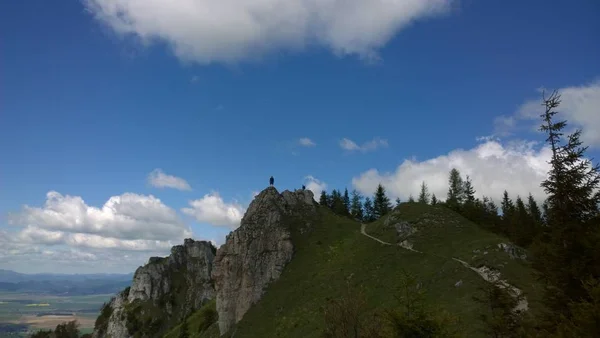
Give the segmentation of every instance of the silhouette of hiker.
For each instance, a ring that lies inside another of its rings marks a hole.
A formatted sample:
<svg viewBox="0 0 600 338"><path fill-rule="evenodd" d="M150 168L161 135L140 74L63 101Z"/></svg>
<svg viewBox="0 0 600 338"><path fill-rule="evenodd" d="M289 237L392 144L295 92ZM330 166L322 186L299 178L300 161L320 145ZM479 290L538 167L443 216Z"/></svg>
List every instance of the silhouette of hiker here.
<svg viewBox="0 0 600 338"><path fill-rule="evenodd" d="M274 180L273 176L271 176L269 182L270 182L270 186L273 186L274 184Z"/></svg>

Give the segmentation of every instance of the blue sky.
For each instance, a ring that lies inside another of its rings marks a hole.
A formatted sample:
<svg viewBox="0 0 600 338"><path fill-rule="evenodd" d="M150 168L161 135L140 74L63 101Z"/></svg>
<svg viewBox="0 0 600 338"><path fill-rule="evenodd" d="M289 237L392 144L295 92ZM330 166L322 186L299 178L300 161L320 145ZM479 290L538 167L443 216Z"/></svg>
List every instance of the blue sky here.
<svg viewBox="0 0 600 338"><path fill-rule="evenodd" d="M162 254L187 235L220 243L236 225L255 192L267 187L269 175L274 175L279 190L297 188L306 183L313 190L349 187L369 194L380 181L385 184L392 197L408 198L423 180L443 198L447 171L454 166L472 177L479 194L499 196L502 190L544 198L538 186L547 168L543 136L534 131L541 87L562 90L564 115L574 127L584 127L584 139L591 147L589 155L599 158L600 130L600 2L592 0L564 1L354 1L346 6L334 1L317 5L305 0L261 2L266 5L250 5L230 0L218 3L204 0L153 1L125 0L54 1L28 0L0 2L0 233L4 249L0 249L0 267L27 272L53 271L76 272L129 272L155 254ZM154 184L148 177L156 168Z"/></svg>

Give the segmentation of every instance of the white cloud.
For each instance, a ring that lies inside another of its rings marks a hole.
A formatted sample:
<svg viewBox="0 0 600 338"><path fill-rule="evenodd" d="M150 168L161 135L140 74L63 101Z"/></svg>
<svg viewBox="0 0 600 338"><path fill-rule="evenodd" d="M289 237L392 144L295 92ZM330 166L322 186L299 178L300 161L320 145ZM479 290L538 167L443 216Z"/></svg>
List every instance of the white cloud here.
<svg viewBox="0 0 600 338"><path fill-rule="evenodd" d="M225 203L218 193L214 192L210 194L206 194L203 198L195 200L189 202L191 208L182 208L181 211L186 214L194 217L197 221L211 224L217 226L226 226L233 229L238 227L245 211L243 207L237 203Z"/></svg>
<svg viewBox="0 0 600 338"><path fill-rule="evenodd" d="M130 272L148 259L149 256L166 256L173 245L181 244L184 238L192 237L192 233L173 209L165 205L156 197L127 193L112 197L101 207L88 206L80 196L63 195L51 190L46 196L46 203L40 207L24 206L21 211L9 215L8 222L15 227L9 231L0 231L0 263L5 267L30 272L50 271L79 272ZM103 263L90 265L89 261L97 261Z"/></svg>
<svg viewBox="0 0 600 338"><path fill-rule="evenodd" d="M154 169L148 176L148 183L155 187L160 188L171 188L179 190L191 190L191 188L187 181L179 177L174 176L165 174L161 169Z"/></svg>
<svg viewBox="0 0 600 338"><path fill-rule="evenodd" d="M46 196L46 201L43 207L33 207L25 205L22 211L9 216L9 224L31 227L49 231L45 233L37 232L35 236L46 236L48 241L56 240L55 236L59 235L55 232L90 234L106 237L128 239L166 240L176 238L181 238L191 235L189 230L180 219L175 211L164 204L156 197L129 193L111 197L101 208L88 206L82 198L78 196L63 195L54 191L49 191Z"/></svg>
<svg viewBox="0 0 600 338"><path fill-rule="evenodd" d="M193 61L204 64L215 62L231 63L258 58L270 52L280 50L297 51L311 45L324 46L337 55L356 55L368 59L377 59L377 50L382 47L397 33L416 20L446 13L452 0L264 0L260 1L212 0L84 0L85 8L100 21L113 29L117 34L135 36L145 43L161 41L171 47L176 56L185 61Z"/></svg>
<svg viewBox="0 0 600 338"><path fill-rule="evenodd" d="M303 138L300 138L298 142L299 142L300 145L307 147L312 147L316 146L316 143L309 138L305 138L307 137Z"/></svg>
<svg viewBox="0 0 600 338"><path fill-rule="evenodd" d="M197 83L199 80L200 79L199 76L195 75L193 75L190 80L190 83Z"/></svg>
<svg viewBox="0 0 600 338"><path fill-rule="evenodd" d="M366 142L361 145L359 145L355 142L347 138L343 138L339 143L340 147L345 150L350 151L355 151L366 152L373 151L379 148L388 146L387 140L379 138L374 138L373 140Z"/></svg>
<svg viewBox="0 0 600 338"><path fill-rule="evenodd" d="M327 184L314 177L309 175L310 176L305 177L305 183L306 189L307 189L313 192L314 196L318 199L320 195L323 190L326 190L327 186Z"/></svg>
<svg viewBox="0 0 600 338"><path fill-rule="evenodd" d="M582 129L582 133L581 140L587 145L594 147L600 147L600 81L596 81L586 85L560 88L559 91L562 102L556 110L560 113L555 116L556 120L567 120L568 126ZM539 88L540 96L526 101L517 109L513 116L501 116L496 119L496 128L499 135L501 135L503 130L505 134L508 134L517 127L517 120L532 120L536 122L531 125L531 130L538 130L541 123L540 115L544 112L544 108L541 104L541 93L542 89ZM573 131L567 127L567 134Z"/></svg>
<svg viewBox="0 0 600 338"><path fill-rule="evenodd" d="M405 160L394 172L386 173L380 173L375 169L371 169L352 179L353 186L363 194L372 194L379 183L383 184L392 198L400 197L403 201L408 199L409 195L417 196L419 191L421 182L426 181L430 192L435 193L438 198L445 200L448 188L448 173L454 167L458 169L464 177L469 174L473 182L478 197L484 195L492 198L498 202L505 188L513 197L518 194L524 197L531 192L536 199L543 200L545 195L540 185L545 178L549 168L550 150L546 147L539 148L537 144L530 142L510 142L504 144L489 138L483 138L483 142L468 150L455 150L445 155L423 161Z"/></svg>

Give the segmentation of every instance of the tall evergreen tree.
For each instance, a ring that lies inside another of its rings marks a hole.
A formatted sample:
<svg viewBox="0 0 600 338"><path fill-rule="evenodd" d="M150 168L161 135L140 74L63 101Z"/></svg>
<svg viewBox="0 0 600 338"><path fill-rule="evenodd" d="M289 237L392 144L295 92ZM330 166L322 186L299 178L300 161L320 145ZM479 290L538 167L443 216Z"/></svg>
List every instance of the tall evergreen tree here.
<svg viewBox="0 0 600 338"><path fill-rule="evenodd" d="M469 176L466 176L466 180L464 182L464 187L463 189L464 193L465 203L471 203L471 204L475 202L475 191L473 187L472 182Z"/></svg>
<svg viewBox="0 0 600 338"><path fill-rule="evenodd" d="M380 184L379 184L374 195L373 202L374 216L376 220L388 213L391 209L391 203L389 199L386 195L385 188Z"/></svg>
<svg viewBox="0 0 600 338"><path fill-rule="evenodd" d="M523 246L529 246L531 243L534 237L532 221L528 214L527 209L523 201L520 196L517 196L515 207L515 213L511 221L513 225L510 227L514 230L513 239L518 245Z"/></svg>
<svg viewBox="0 0 600 338"><path fill-rule="evenodd" d="M322 206L328 206L328 196L326 191L324 190L322 190L320 195L319 204Z"/></svg>
<svg viewBox="0 0 600 338"><path fill-rule="evenodd" d="M350 208L350 199L349 194L347 188L345 188L343 198L344 205L346 209L346 214L349 214Z"/></svg>
<svg viewBox="0 0 600 338"><path fill-rule="evenodd" d="M415 201L411 193L409 196L408 203L415 203Z"/></svg>
<svg viewBox="0 0 600 338"><path fill-rule="evenodd" d="M436 194L432 194L431 203L431 205L437 205L438 201L436 196L434 195Z"/></svg>
<svg viewBox="0 0 600 338"><path fill-rule="evenodd" d="M464 185L459 171L455 168L450 170L449 179L449 188L447 196L446 203L448 207L454 210L459 210L463 202L464 198Z"/></svg>
<svg viewBox="0 0 600 338"><path fill-rule="evenodd" d="M401 204L401 200L398 196L395 201L395 207L397 207Z"/></svg>
<svg viewBox="0 0 600 338"><path fill-rule="evenodd" d="M590 295L586 290L582 281L593 279L600 280L600 245L596 239L600 239L600 225L597 220L600 197L598 190L600 183L600 167L584 157L587 147L582 146L580 139L581 131L577 130L562 141L562 130L567 126L566 121L555 122L553 118L557 113L556 109L560 104L560 95L555 91L550 97L544 100L545 111L541 116L543 123L539 129L548 135L546 141L552 149L551 166L548 177L541 185L547 194L547 212L546 216L548 227L543 239L536 247L534 259L535 266L541 273L547 287L544 299L551 313L546 323L551 329L560 324L556 319L562 322L573 320L573 308L590 300ZM600 315L596 314L596 326L600 319Z"/></svg>
<svg viewBox="0 0 600 338"><path fill-rule="evenodd" d="M501 203L502 219L502 228L501 230L505 235L510 236L513 231L512 226L512 220L515 213L515 207L512 200L510 198L506 189L503 194L503 199Z"/></svg>
<svg viewBox="0 0 600 338"><path fill-rule="evenodd" d="M363 214L362 203L361 201L362 197L358 191L354 190L352 192L350 211L352 217L356 219L363 220Z"/></svg>
<svg viewBox="0 0 600 338"><path fill-rule="evenodd" d="M541 225L542 223L542 214L540 208L539 208L537 203L533 197L530 192L528 197L527 210L530 217L534 223L534 224L537 230Z"/></svg>
<svg viewBox="0 0 600 338"><path fill-rule="evenodd" d="M368 222L374 221L375 220L374 211L374 207L372 202L370 198L368 197L365 198L364 207L364 220Z"/></svg>
<svg viewBox="0 0 600 338"><path fill-rule="evenodd" d="M429 204L429 193L428 188L425 182L423 181L421 185L420 192L418 200L419 203L425 204Z"/></svg>

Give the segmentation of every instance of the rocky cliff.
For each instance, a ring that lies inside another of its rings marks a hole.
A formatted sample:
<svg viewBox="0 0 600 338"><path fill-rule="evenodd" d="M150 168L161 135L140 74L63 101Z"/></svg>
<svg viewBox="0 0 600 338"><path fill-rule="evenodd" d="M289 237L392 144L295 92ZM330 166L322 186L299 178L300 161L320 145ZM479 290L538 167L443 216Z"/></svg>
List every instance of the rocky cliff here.
<svg viewBox="0 0 600 338"><path fill-rule="evenodd" d="M219 316L219 329L222 335L230 330L233 325L241 320L250 307L260 299L269 283L279 278L284 268L292 259L294 248L291 237L291 220L298 216L303 216L301 222L306 226L307 216L316 211L313 193L308 190L285 191L281 194L273 187L269 187L261 192L251 203L242 220L239 228L228 235L225 244L220 247L216 256L212 276L215 282L217 311Z"/></svg>
<svg viewBox="0 0 600 338"><path fill-rule="evenodd" d="M146 265L138 268L135 272L131 286L119 294L103 307L101 314L96 322L93 336L98 338L105 337L128 337L137 334L148 337L157 335L180 321L192 312L214 297L215 292L211 276L216 250L209 242L186 239L183 245L174 246L171 250L171 255L165 258L157 257L151 257Z"/></svg>

